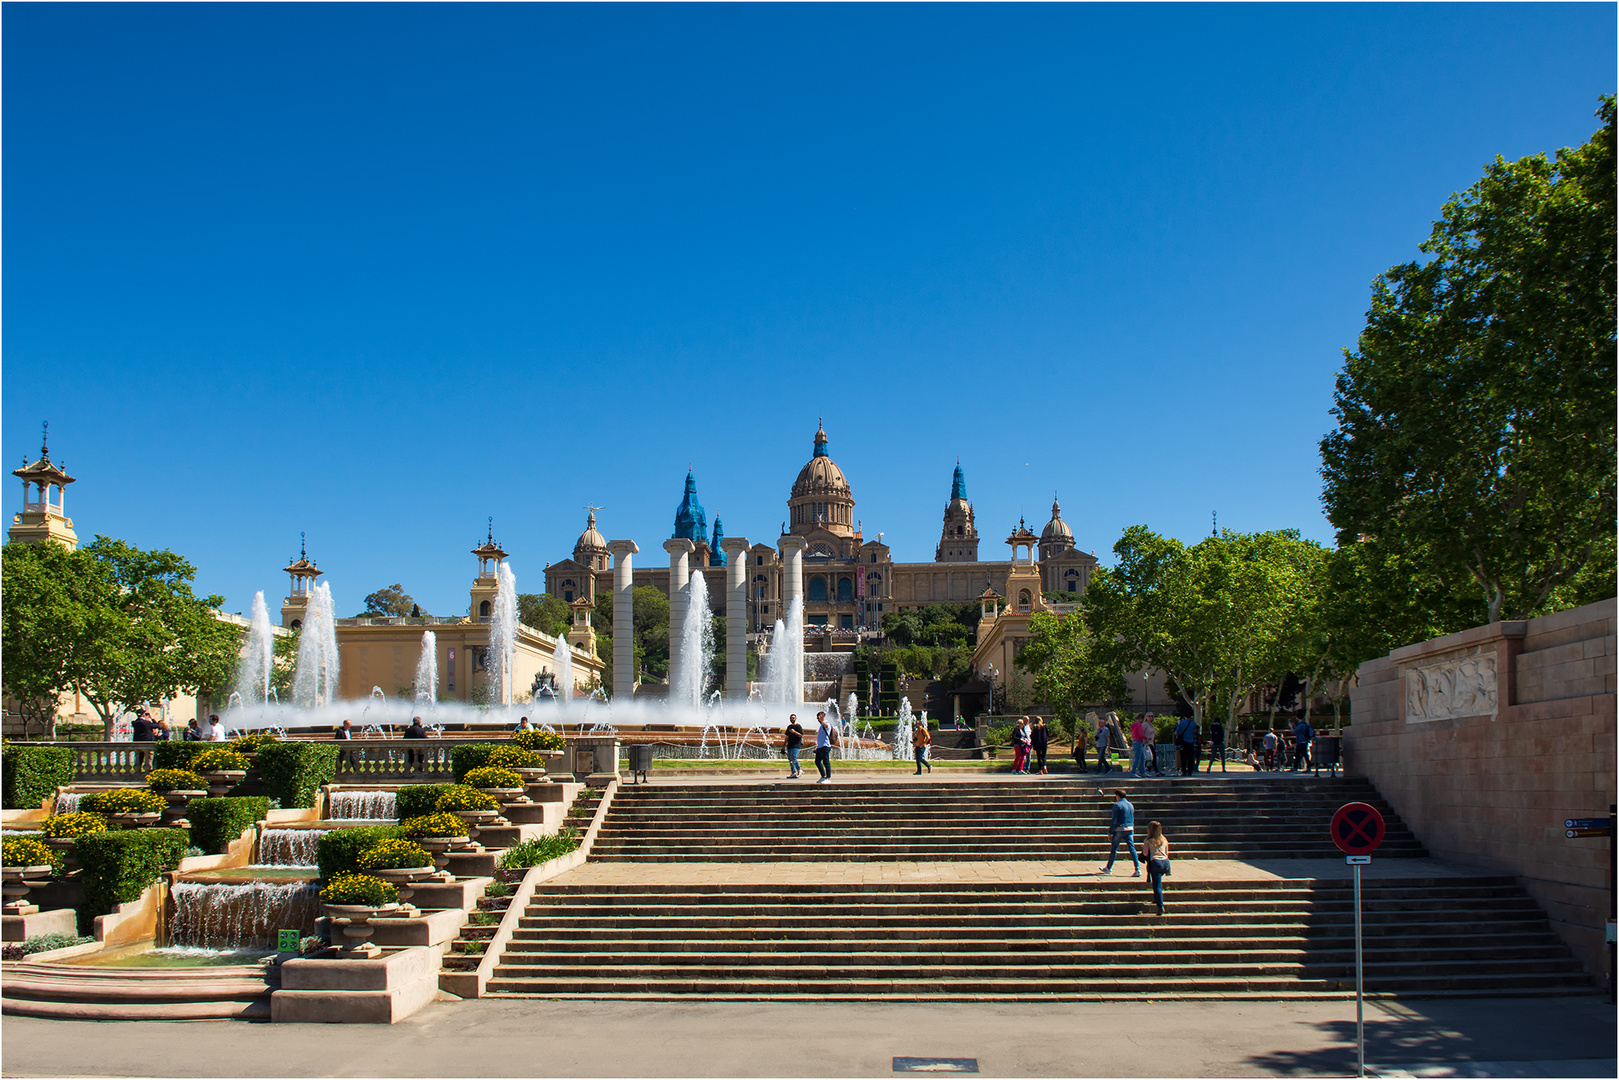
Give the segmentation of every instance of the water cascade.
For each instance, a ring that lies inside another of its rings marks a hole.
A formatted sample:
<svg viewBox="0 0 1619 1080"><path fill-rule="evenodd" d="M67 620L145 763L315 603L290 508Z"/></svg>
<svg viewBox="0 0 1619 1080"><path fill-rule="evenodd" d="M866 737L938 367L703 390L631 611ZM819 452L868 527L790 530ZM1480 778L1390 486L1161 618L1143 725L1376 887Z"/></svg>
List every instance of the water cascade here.
<svg viewBox="0 0 1619 1080"><path fill-rule="evenodd" d="M899 760L906 760L913 757L912 741L914 730L914 720L911 706L907 696L901 700L894 732L893 757Z"/></svg>
<svg viewBox="0 0 1619 1080"><path fill-rule="evenodd" d="M574 695L575 681L572 664L571 650L565 635L559 635L552 655L555 680L556 703L565 707Z"/></svg>
<svg viewBox="0 0 1619 1080"><path fill-rule="evenodd" d="M499 563L497 593L492 610L489 641L490 651L489 661L490 675L497 693L493 699L503 706L513 704L513 672L515 660L517 613L517 587L508 559Z"/></svg>
<svg viewBox="0 0 1619 1080"><path fill-rule="evenodd" d="M785 705L790 710L800 709L803 704L803 617L801 600L794 596L783 620L778 620L773 629L767 661L764 698L767 703Z"/></svg>
<svg viewBox="0 0 1619 1080"><path fill-rule="evenodd" d="M414 688L414 707L418 713L428 713L436 711L438 684L436 637L434 631L424 631L421 642L421 654L415 671Z"/></svg>
<svg viewBox="0 0 1619 1080"><path fill-rule="evenodd" d="M259 838L258 865L283 866L315 866L320 837L328 830L300 828L265 828Z"/></svg>
<svg viewBox="0 0 1619 1080"><path fill-rule="evenodd" d="M315 884L305 881L255 881L237 884L217 884L180 881L172 889L172 914L168 923L168 943L172 945L220 948L273 948L278 929L297 929L303 934L311 934L321 909Z"/></svg>
<svg viewBox="0 0 1619 1080"><path fill-rule="evenodd" d="M669 701L673 708L701 711L707 681L712 667L715 648L712 619L705 574L698 572L692 574L687 584L680 633L681 646L677 653L678 664L671 676Z"/></svg>
<svg viewBox="0 0 1619 1080"><path fill-rule="evenodd" d="M253 599L248 642L240 662L235 690L244 706L249 702L260 705L267 704L270 699L274 668L274 639L263 591L257 591Z"/></svg>
<svg viewBox="0 0 1619 1080"><path fill-rule="evenodd" d="M58 793L54 805L53 814L65 814L77 812L83 794L76 792L63 791Z"/></svg>
<svg viewBox="0 0 1619 1080"><path fill-rule="evenodd" d="M293 682L293 701L297 707L307 709L335 702L338 688L339 661L335 629L335 609L329 585L323 582L312 589L301 632Z"/></svg>
<svg viewBox="0 0 1619 1080"><path fill-rule="evenodd" d="M396 797L394 791L370 790L342 790L328 793L326 818L334 820L394 820L397 816Z"/></svg>

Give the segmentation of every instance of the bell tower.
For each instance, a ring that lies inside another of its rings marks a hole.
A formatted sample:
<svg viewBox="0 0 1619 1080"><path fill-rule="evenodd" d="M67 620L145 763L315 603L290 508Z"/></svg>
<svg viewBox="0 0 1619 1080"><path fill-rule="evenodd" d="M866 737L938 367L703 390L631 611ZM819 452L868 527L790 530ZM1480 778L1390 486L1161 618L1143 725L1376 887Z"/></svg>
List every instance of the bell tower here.
<svg viewBox="0 0 1619 1080"><path fill-rule="evenodd" d="M40 457L30 464L24 456L23 466L12 473L23 481L23 503L21 512L14 515L9 537L12 542L30 544L51 540L61 544L69 550L76 549L77 539L72 522L65 514L65 487L76 480L50 460L48 454L48 422L45 422ZM30 489L37 489L37 499L30 501ZM54 502L51 494L53 487L55 491Z"/></svg>
<svg viewBox="0 0 1619 1080"><path fill-rule="evenodd" d="M315 579L323 573L308 559L304 535L300 534L300 557L284 568L291 580L289 594L281 609L282 626L289 629L296 629L301 627L309 602L310 594L315 585Z"/></svg>
<svg viewBox="0 0 1619 1080"><path fill-rule="evenodd" d="M966 494L964 472L958 457L953 476L951 496L944 513L941 539L936 551L935 562L978 562L978 536L974 522L974 513Z"/></svg>
<svg viewBox="0 0 1619 1080"><path fill-rule="evenodd" d="M472 587L469 614L474 622L487 621L492 617L498 589L499 566L508 555L493 541L491 517L486 543L471 551L479 560L479 570Z"/></svg>

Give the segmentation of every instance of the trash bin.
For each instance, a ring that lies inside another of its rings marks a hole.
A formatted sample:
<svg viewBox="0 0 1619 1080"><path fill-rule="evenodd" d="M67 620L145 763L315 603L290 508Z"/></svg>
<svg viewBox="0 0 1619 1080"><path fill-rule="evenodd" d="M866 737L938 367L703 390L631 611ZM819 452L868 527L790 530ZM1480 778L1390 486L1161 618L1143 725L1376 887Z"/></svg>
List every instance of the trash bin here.
<svg viewBox="0 0 1619 1080"><path fill-rule="evenodd" d="M1329 767L1331 775L1335 777L1342 762L1342 745L1341 738L1337 736L1317 736L1311 741L1310 754L1311 764L1314 774L1318 776L1320 767Z"/></svg>
<svg viewBox="0 0 1619 1080"><path fill-rule="evenodd" d="M628 748L629 764L633 782L645 782L649 779L647 775L652 765L654 754L654 747L649 744L633 744Z"/></svg>

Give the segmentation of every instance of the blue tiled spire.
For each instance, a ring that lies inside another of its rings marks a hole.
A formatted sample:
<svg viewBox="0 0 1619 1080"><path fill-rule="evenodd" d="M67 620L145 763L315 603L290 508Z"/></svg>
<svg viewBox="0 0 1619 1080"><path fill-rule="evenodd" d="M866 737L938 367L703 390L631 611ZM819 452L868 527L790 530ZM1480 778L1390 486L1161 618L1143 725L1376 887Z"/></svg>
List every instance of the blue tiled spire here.
<svg viewBox="0 0 1619 1080"><path fill-rule="evenodd" d="M967 500L964 472L958 458L954 471L951 500Z"/></svg>
<svg viewBox="0 0 1619 1080"><path fill-rule="evenodd" d="M726 556L722 546L724 535L721 519L716 515L714 526L712 542L710 546L710 554L709 565L713 567L721 567L726 565Z"/></svg>
<svg viewBox="0 0 1619 1080"><path fill-rule="evenodd" d="M689 471L685 483L684 496L675 516L674 537L700 542L704 541L707 530L706 514L698 499L694 474Z"/></svg>

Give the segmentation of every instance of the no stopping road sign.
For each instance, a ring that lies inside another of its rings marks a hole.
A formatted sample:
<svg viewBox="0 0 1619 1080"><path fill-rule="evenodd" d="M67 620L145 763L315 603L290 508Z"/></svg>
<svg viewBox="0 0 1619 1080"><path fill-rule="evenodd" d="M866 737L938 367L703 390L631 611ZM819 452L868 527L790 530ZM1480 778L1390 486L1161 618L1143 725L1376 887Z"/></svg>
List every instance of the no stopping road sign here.
<svg viewBox="0 0 1619 1080"><path fill-rule="evenodd" d="M1386 832L1385 821L1377 808L1362 802L1353 802L1340 807L1333 816L1330 827L1331 837L1336 846L1347 855L1359 856L1370 855L1381 844Z"/></svg>

